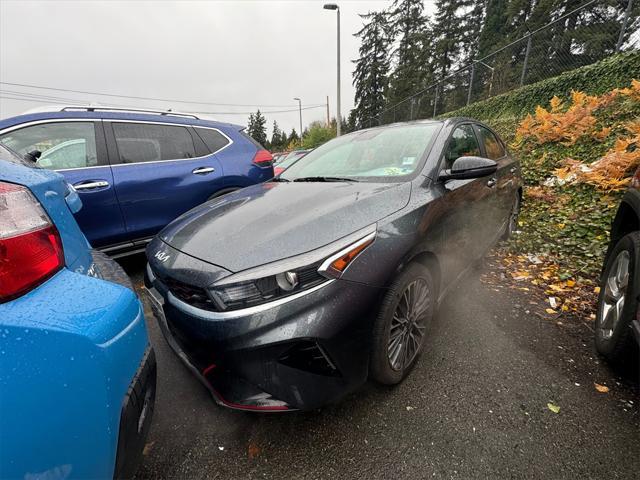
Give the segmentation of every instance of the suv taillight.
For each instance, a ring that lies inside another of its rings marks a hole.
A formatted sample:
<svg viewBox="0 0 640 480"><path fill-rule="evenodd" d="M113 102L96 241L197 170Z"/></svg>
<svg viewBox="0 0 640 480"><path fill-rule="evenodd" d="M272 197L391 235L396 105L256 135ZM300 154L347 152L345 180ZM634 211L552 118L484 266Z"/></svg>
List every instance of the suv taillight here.
<svg viewBox="0 0 640 480"><path fill-rule="evenodd" d="M253 163L261 167L267 167L273 165L273 157L270 152L264 149L262 149L257 151L253 159Z"/></svg>
<svg viewBox="0 0 640 480"><path fill-rule="evenodd" d="M636 171L633 177L632 176L631 186L634 188L640 189L640 166Z"/></svg>
<svg viewBox="0 0 640 480"><path fill-rule="evenodd" d="M28 292L60 270L64 264L64 258L62 242L58 232L39 203L27 188L9 183L0 182L0 303L14 299Z"/></svg>

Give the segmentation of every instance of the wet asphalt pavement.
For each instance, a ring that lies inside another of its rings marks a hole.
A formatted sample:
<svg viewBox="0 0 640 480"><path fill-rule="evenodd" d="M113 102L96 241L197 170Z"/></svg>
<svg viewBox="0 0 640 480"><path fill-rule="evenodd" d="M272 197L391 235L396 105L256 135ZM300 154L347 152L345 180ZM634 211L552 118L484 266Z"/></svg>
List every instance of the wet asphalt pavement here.
<svg viewBox="0 0 640 480"><path fill-rule="evenodd" d="M400 386L389 388L368 384L341 402L314 412L273 415L236 412L217 407L206 390L180 362L166 344L147 305L145 311L158 362L158 391L152 428L138 478L500 478L640 478L640 397L635 394L636 383L609 370L595 355L589 326L579 322L566 322L561 326L526 312L529 300L518 293L497 293L480 283L476 272L448 296L431 328L424 353L412 373ZM121 261L138 287L142 285L143 257ZM610 393L597 393L594 382L610 387ZM551 403L560 407L559 413L552 412L546 404Z"/></svg>

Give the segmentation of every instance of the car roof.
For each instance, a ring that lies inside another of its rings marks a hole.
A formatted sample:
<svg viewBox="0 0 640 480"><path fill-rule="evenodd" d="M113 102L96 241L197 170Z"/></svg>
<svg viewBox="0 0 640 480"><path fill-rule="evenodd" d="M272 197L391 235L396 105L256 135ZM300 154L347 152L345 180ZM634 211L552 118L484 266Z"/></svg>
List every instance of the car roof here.
<svg viewBox="0 0 640 480"><path fill-rule="evenodd" d="M442 119L421 119L403 122L398 122L376 126L351 132L352 133L358 133L362 132L395 127L406 125L427 124L438 124L452 127L461 123L465 123L470 122L481 125L493 131L493 129L481 121L468 117L463 117L459 116L457 117L453 117Z"/></svg>
<svg viewBox="0 0 640 480"><path fill-rule="evenodd" d="M20 115L0 120L0 129L24 123L49 119L85 119L123 120L179 124L208 127L223 127L239 131L246 127L230 123L222 122L211 119L200 118L194 114L169 111L132 109L96 106L50 106L31 110Z"/></svg>

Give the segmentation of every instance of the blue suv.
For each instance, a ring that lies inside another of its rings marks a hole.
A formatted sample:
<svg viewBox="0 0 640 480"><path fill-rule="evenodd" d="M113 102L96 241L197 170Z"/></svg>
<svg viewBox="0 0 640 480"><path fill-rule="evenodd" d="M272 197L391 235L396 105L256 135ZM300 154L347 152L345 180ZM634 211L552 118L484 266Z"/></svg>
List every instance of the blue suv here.
<svg viewBox="0 0 640 480"><path fill-rule="evenodd" d="M76 215L76 220L92 245L114 256L141 251L155 234L179 215L210 199L250 185L265 181L273 177L272 157L269 152L242 131L244 127L226 123L202 120L191 114L96 107L62 107L52 111L41 111L10 118L0 121L0 142L41 167L60 172L79 194L85 207Z"/></svg>
<svg viewBox="0 0 640 480"><path fill-rule="evenodd" d="M156 384L156 362L148 338L141 303L132 291L129 279L121 268L103 253L92 251L72 215L82 207L80 199L59 174L37 168L0 146L0 478L49 479L125 478L133 475L141 456L153 413Z"/></svg>

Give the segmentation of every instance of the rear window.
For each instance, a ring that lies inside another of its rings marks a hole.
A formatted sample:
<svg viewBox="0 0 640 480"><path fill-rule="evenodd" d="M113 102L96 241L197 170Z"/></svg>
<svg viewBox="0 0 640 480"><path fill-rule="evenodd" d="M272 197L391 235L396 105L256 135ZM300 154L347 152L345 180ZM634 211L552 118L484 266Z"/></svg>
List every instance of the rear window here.
<svg viewBox="0 0 640 480"><path fill-rule="evenodd" d="M230 143L230 141L228 138L218 131L213 129L196 127L195 130L200 138L204 141L205 144L212 153L214 153L220 150Z"/></svg>
<svg viewBox="0 0 640 480"><path fill-rule="evenodd" d="M127 123L113 123L113 129L121 163L138 163L156 161L187 159L197 157L192 137L186 127L166 125Z"/></svg>

